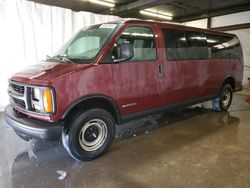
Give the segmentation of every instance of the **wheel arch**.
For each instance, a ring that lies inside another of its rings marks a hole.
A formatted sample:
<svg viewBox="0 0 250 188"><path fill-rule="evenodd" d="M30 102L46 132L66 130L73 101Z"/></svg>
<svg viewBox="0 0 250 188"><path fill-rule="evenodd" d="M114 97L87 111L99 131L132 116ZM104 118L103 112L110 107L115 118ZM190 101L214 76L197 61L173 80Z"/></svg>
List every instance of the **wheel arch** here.
<svg viewBox="0 0 250 188"><path fill-rule="evenodd" d="M235 80L233 76L232 75L228 75L225 79L222 85L222 88L225 84L229 84L232 88L234 92L235 86Z"/></svg>
<svg viewBox="0 0 250 188"><path fill-rule="evenodd" d="M69 106L65 111L62 116L62 119L66 121L70 119L75 113L81 110L88 110L94 108L101 108L107 110L113 117L116 124L120 124L121 121L120 116L120 112L118 107L114 99L108 96L99 94L94 94L96 95L90 95L82 97L78 99L69 105Z"/></svg>

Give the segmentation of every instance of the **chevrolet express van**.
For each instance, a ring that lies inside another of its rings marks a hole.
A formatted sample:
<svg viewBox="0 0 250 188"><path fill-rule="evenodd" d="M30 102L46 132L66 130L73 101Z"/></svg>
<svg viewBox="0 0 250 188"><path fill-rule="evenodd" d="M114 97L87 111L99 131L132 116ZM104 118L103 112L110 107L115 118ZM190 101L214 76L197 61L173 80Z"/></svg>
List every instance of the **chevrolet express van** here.
<svg viewBox="0 0 250 188"><path fill-rule="evenodd" d="M47 140L62 139L64 146L71 156L78 160L86 161L94 159L105 153L111 145L115 134L115 127L127 121L152 114L183 107L210 100L219 99L219 111L226 111L230 106L234 92L241 90L243 71L243 64L242 51L239 39L235 35L165 23L135 20L117 21L90 26L81 30L70 40L52 57L45 62L31 66L27 69L13 75L9 80L9 86L8 93L10 97L10 103L5 110L5 118L7 122L21 138L28 140L33 138Z"/></svg>

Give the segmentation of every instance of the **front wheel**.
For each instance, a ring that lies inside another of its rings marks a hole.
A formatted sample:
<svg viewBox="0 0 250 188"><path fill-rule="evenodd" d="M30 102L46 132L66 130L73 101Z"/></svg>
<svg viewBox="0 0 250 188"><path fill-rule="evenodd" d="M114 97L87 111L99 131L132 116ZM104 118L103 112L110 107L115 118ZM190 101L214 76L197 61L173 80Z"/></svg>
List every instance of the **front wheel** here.
<svg viewBox="0 0 250 188"><path fill-rule="evenodd" d="M219 98L218 98L213 101L213 105L214 109L218 110L219 111L227 111L229 108L231 104L233 96L233 92L232 88L229 84L225 84L222 88L220 92ZM216 106L215 105L217 106L216 103L218 103L218 107L214 107Z"/></svg>
<svg viewBox="0 0 250 188"><path fill-rule="evenodd" d="M83 161L88 161L96 158L100 156L106 152L111 145L115 134L115 124L113 118L110 113L102 109L96 109L92 109L81 113L76 114L72 119L71 123L70 128L67 134L63 133L62 137L63 141L63 144L65 148L73 158Z"/></svg>

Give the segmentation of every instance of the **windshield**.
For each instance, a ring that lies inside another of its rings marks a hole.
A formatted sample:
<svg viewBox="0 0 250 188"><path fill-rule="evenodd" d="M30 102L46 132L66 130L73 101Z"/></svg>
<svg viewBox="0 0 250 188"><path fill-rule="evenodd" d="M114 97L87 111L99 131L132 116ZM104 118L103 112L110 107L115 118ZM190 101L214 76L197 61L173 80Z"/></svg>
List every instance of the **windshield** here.
<svg viewBox="0 0 250 188"><path fill-rule="evenodd" d="M90 60L96 57L106 42L117 27L117 24L99 24L101 25L96 25L88 27L84 29L83 29L74 36L53 56L53 58L60 57L64 57L71 60L75 62L80 62L86 60Z"/></svg>

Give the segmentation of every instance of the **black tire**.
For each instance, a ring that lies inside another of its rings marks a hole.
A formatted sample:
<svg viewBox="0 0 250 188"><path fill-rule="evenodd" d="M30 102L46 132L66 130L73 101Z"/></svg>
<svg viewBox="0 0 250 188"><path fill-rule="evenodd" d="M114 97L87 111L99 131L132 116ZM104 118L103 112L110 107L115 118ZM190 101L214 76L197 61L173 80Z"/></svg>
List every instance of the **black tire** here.
<svg viewBox="0 0 250 188"><path fill-rule="evenodd" d="M220 92L219 99L219 111L227 111L229 108L231 104L233 97L233 92L232 88L230 84L227 84L223 85L223 86Z"/></svg>
<svg viewBox="0 0 250 188"><path fill-rule="evenodd" d="M105 110L96 108L97 109L92 109L84 112L80 112L74 116L73 116L68 133L64 130L62 133L62 140L64 147L73 158L77 160L84 161L89 161L95 159L100 156L104 154L109 148L112 144L115 133L115 123L111 114Z"/></svg>

